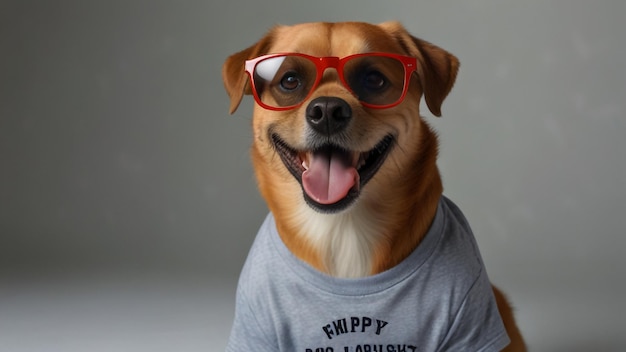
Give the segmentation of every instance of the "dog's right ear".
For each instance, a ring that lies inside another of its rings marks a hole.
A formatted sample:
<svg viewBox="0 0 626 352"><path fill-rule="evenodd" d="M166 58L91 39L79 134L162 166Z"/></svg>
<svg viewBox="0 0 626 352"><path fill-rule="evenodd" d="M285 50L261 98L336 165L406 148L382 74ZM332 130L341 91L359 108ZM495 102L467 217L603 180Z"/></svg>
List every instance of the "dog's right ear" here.
<svg viewBox="0 0 626 352"><path fill-rule="evenodd" d="M265 54L267 53L272 42L273 38L273 29L258 42L250 47L228 57L225 62L222 69L222 76L225 88L230 98L230 114L234 113L238 107L244 94L251 94L251 87L248 76L245 71L245 61Z"/></svg>

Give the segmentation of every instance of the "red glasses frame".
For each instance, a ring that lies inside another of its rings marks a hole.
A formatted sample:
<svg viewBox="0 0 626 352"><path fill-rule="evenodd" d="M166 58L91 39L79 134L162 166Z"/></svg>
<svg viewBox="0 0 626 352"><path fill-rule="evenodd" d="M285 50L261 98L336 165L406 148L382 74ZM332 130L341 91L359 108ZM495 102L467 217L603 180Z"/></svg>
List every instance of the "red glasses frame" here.
<svg viewBox="0 0 626 352"><path fill-rule="evenodd" d="M416 58L391 53L377 52L350 55L342 58L336 57L317 57L300 53L281 53L265 55L245 61L245 70L249 77L252 90L255 101L262 107L269 110L280 111L293 109L303 104L313 93L319 84L326 69L330 68L334 68L337 72L341 82L348 90L354 94L345 77L343 68L348 61L355 58L371 56L386 57L395 59L403 64L405 72L403 86L403 90L398 100L392 103L384 105L371 104L366 102L361 101L362 105L369 108L380 109L384 109L393 107L401 103L404 99L408 91L409 84L412 73L416 71L417 67L417 62ZM254 73L257 64L262 61L281 56L297 56L307 59L316 65L316 78L310 90L302 101L293 105L281 107L276 107L265 104L259 96L255 86Z"/></svg>

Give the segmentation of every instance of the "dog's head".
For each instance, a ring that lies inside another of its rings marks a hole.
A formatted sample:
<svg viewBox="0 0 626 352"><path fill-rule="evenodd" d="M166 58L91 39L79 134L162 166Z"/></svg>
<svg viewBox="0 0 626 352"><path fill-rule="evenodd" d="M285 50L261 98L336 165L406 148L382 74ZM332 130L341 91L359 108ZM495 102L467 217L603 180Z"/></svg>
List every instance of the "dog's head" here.
<svg viewBox="0 0 626 352"><path fill-rule="evenodd" d="M253 120L254 143L252 151L255 170L261 191L273 212L305 204L319 212L332 213L344 211L356 202L379 199L390 183L417 182L403 173L419 174L426 134L432 134L419 116L419 105L422 94L430 111L439 117L442 102L452 88L459 64L454 56L435 46L412 36L397 22L378 24L351 23L314 23L275 27L256 44L229 57L223 66L223 79L231 101L231 114L236 110L244 94L253 94L256 101ZM428 147L436 154L436 143Z"/></svg>

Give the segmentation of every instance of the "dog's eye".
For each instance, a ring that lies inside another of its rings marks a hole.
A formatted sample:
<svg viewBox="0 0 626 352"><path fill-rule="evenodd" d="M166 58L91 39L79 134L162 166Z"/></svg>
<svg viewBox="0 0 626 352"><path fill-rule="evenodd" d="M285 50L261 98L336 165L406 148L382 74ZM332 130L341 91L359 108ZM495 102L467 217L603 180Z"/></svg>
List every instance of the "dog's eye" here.
<svg viewBox="0 0 626 352"><path fill-rule="evenodd" d="M381 73L377 71L369 71L363 78L363 84L366 89L370 91L376 91L380 90L384 88L386 84L386 77Z"/></svg>
<svg viewBox="0 0 626 352"><path fill-rule="evenodd" d="M301 83L302 83L300 77L294 72L287 72L282 78L280 82L280 85L283 90L288 91L292 91L300 87Z"/></svg>

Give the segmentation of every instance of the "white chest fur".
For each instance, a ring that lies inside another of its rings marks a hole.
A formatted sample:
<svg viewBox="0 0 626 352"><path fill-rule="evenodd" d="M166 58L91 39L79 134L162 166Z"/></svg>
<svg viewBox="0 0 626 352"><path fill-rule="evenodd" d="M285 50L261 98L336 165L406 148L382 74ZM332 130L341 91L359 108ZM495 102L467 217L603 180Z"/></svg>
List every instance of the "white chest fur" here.
<svg viewBox="0 0 626 352"><path fill-rule="evenodd" d="M308 242L321 254L327 270L333 276L345 278L353 278L366 276L371 273L375 246L379 243L381 234L381 222L377 220L375 215L364 207L357 204L347 211L337 214L320 214L303 204L295 214L295 220L300 231L299 235Z"/></svg>

